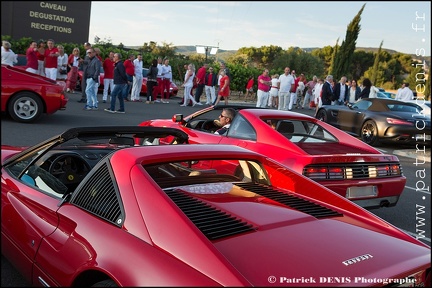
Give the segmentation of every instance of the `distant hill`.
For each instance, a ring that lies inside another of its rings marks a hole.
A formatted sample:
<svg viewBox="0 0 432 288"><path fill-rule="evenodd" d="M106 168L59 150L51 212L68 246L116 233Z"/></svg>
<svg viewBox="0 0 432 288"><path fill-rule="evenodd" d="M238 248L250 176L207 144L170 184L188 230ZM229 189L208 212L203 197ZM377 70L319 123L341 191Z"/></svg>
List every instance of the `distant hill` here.
<svg viewBox="0 0 432 288"><path fill-rule="evenodd" d="M227 61L228 58L238 52L235 50L228 50L218 49L217 55L209 55L211 58L216 57L217 60ZM191 45L192 46L176 46L176 53L181 54L187 56L197 53L196 51L196 47ZM424 56L426 57L417 56L414 54L410 54L413 59L417 59L422 61L426 61L428 67L430 66L431 60L431 56ZM373 53L377 52L379 48L365 47L357 47L356 50L364 51ZM307 48L300 48L309 53L316 49L320 49L320 47L311 47ZM386 51L391 54L398 53L398 51L390 49L382 48L382 50ZM139 48L137 47L127 47L130 48Z"/></svg>
<svg viewBox="0 0 432 288"><path fill-rule="evenodd" d="M196 53L196 47L194 46L176 46L176 51L177 53L187 55L192 53ZM367 52L377 52L379 48L365 47L357 47L356 50L363 50ZM230 53L234 54L238 51L236 50L227 50L219 49L217 54ZM311 52L316 49L320 49L320 47L311 47L307 48L300 48L303 50L307 52ZM389 49L382 48L382 50L389 52L391 54L398 53L398 51Z"/></svg>
<svg viewBox="0 0 432 288"><path fill-rule="evenodd" d="M176 52L187 56L191 54L196 53L196 49L195 46L176 46ZM219 49L217 54L219 59L225 60L238 51L236 50L227 50ZM379 48L367 47L357 47L356 50L364 51L373 53L377 52ZM428 65L430 65L431 61L431 56L424 56L426 57L417 56L414 54L409 54L414 58L412 59L416 59L425 60ZM303 50L310 53L311 52L316 49L320 49L320 47L311 47L307 48L300 48ZM383 51L387 51L388 53L393 54L398 53L398 51L390 49L382 48Z"/></svg>

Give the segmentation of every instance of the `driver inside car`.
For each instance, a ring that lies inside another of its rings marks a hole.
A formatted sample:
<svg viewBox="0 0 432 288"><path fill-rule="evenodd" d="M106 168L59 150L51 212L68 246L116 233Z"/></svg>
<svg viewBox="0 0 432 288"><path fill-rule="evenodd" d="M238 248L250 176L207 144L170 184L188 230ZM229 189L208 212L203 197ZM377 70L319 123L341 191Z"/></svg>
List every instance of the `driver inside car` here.
<svg viewBox="0 0 432 288"><path fill-rule="evenodd" d="M230 127L231 124L233 119L234 118L236 113L234 109L232 108L224 108L219 116L219 126L221 126L221 128L217 130L214 134L223 135L225 135ZM215 124L217 121L218 120L215 120Z"/></svg>

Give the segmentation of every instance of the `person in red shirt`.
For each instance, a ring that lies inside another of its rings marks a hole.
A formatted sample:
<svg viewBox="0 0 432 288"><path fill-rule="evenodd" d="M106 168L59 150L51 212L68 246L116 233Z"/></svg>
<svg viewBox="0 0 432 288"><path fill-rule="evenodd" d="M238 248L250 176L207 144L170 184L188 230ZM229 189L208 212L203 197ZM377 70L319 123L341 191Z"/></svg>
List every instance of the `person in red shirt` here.
<svg viewBox="0 0 432 288"><path fill-rule="evenodd" d="M130 54L128 58L128 59L125 60L123 64L125 68L126 72L128 85L124 86L126 87L123 94L124 98L125 101L129 101L129 100L128 96L131 90L133 81L133 76L135 72L135 68L133 62L135 58L135 56L134 54Z"/></svg>
<svg viewBox="0 0 432 288"><path fill-rule="evenodd" d="M113 81L114 77L114 69L115 65L114 58L114 52L110 50L109 56L103 61L104 77L104 81L103 86L104 84L103 99L103 103L106 103L108 95L108 91L113 91L114 85Z"/></svg>
<svg viewBox="0 0 432 288"><path fill-rule="evenodd" d="M57 72L59 51L58 51L57 47L54 46L54 40L50 38L47 42L47 46L48 46L45 50L45 73L46 77L51 79L55 81L57 78Z"/></svg>
<svg viewBox="0 0 432 288"><path fill-rule="evenodd" d="M217 99L214 105L216 106L220 101L223 96L224 98L225 105L228 105L228 98L230 94L230 86L229 88L230 83L230 79L228 75L226 75L226 71L222 69L221 69L219 73L222 77L220 81L220 90L219 90Z"/></svg>
<svg viewBox="0 0 432 288"><path fill-rule="evenodd" d="M247 98L250 96L251 98L251 102L253 99L253 93L254 93L253 89L254 81L254 77L252 76L250 76L246 86L246 92L245 96L244 101L247 102Z"/></svg>
<svg viewBox="0 0 432 288"><path fill-rule="evenodd" d="M37 48L37 43L36 41L32 41L29 47L26 52L27 64L26 72L27 71L33 73L38 74L38 67Z"/></svg>
<svg viewBox="0 0 432 288"><path fill-rule="evenodd" d="M198 104L196 105L202 105L200 102L200 98L204 90L205 86L205 77L208 66L208 65L206 62L202 67L198 69L196 76L197 80L197 86L195 96L195 100Z"/></svg>
<svg viewBox="0 0 432 288"><path fill-rule="evenodd" d="M269 71L268 69L264 69L263 73L259 76L258 77L258 83L257 100L256 107L261 107L265 108L268 102L269 92L272 84L271 79L269 76Z"/></svg>

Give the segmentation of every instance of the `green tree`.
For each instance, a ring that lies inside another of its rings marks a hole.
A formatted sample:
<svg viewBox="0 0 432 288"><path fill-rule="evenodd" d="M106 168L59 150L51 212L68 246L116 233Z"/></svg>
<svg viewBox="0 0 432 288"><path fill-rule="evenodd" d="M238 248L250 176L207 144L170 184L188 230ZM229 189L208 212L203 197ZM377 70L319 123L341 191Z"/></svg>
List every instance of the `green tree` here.
<svg viewBox="0 0 432 288"><path fill-rule="evenodd" d="M284 73L284 68L289 67L296 70L297 74L304 73L307 79L311 79L314 74L318 76L323 75L324 71L324 64L322 60L318 57L306 52L299 48L292 48L287 51L280 53L278 57L276 57L271 68L270 75L275 73L280 74Z"/></svg>
<svg viewBox="0 0 432 288"><path fill-rule="evenodd" d="M430 69L428 69L427 79L425 85L425 90L423 94L424 94L425 98L425 99L430 101L431 99L431 85L430 78L431 80L430 75Z"/></svg>
<svg viewBox="0 0 432 288"><path fill-rule="evenodd" d="M327 74L333 74L334 70L335 61L337 53L338 53L339 48L338 41L339 43L339 38L338 38L334 47L333 52L331 56L330 65L328 68ZM334 79L336 79L335 77Z"/></svg>
<svg viewBox="0 0 432 288"><path fill-rule="evenodd" d="M346 75L349 71L349 67L351 62L352 56L355 50L356 46L356 42L361 28L360 23L361 19L361 15L364 9L366 4L364 4L357 14L350 23L347 28L345 39L342 43L339 50L336 53L332 68L332 73L335 79L339 79L342 75Z"/></svg>
<svg viewBox="0 0 432 288"><path fill-rule="evenodd" d="M387 70L385 71L386 75L385 76L386 80L392 84L388 89L395 89L397 88L396 84L397 80L396 78L399 73L400 69L401 71L401 66L399 62L395 59L393 58L387 62Z"/></svg>
<svg viewBox="0 0 432 288"><path fill-rule="evenodd" d="M228 62L245 67L253 67L252 62L251 62L249 57L245 54L237 53L228 58Z"/></svg>
<svg viewBox="0 0 432 288"><path fill-rule="evenodd" d="M378 72L380 60L380 56L383 43L383 40L380 44L379 48L375 56L375 58L374 63L372 68L372 72L370 76L370 79L373 84L376 85L377 76L379 71Z"/></svg>
<svg viewBox="0 0 432 288"><path fill-rule="evenodd" d="M250 47L249 48L245 47L240 48L237 52L236 55L244 54L251 59L252 66L262 68L269 68L275 59L283 50L280 46L269 45L271 46L261 46L260 48Z"/></svg>
<svg viewBox="0 0 432 288"><path fill-rule="evenodd" d="M329 45L322 48L314 49L311 53L311 55L316 57L319 58L322 63L323 63L324 67L323 75L326 74L328 74L330 66L331 66L333 57L334 49L335 48Z"/></svg>
<svg viewBox="0 0 432 288"><path fill-rule="evenodd" d="M355 51L352 58L350 67L349 71L346 76L351 79L360 79L367 69L372 65L374 60L373 53L364 51L365 50L357 50L359 51Z"/></svg>
<svg viewBox="0 0 432 288"><path fill-rule="evenodd" d="M412 68L409 76L407 77L406 82L410 83L409 84L409 87L414 91L416 91L423 92L421 88L422 87L427 84L426 77L425 67L424 62L418 61L413 61L412 64Z"/></svg>

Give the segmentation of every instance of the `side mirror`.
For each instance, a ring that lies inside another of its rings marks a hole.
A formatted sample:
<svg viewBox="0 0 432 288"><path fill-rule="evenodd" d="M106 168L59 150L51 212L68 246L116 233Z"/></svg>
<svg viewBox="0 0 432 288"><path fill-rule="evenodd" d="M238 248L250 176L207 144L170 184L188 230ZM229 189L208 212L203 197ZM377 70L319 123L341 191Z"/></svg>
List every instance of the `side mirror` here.
<svg viewBox="0 0 432 288"><path fill-rule="evenodd" d="M176 123L179 122L183 122L183 114L176 114L172 117L172 121Z"/></svg>

